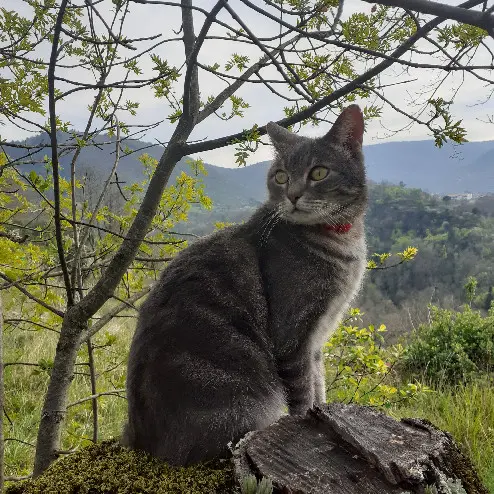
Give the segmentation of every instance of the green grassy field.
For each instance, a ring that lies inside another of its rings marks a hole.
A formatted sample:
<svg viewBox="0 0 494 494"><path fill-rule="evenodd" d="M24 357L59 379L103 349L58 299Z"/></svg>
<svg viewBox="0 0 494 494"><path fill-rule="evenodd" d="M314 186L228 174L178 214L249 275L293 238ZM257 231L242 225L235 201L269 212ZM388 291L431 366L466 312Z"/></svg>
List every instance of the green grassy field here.
<svg viewBox="0 0 494 494"><path fill-rule="evenodd" d="M14 365L6 367L5 375L5 394L7 418L5 422L6 452L6 476L23 476L32 472L34 453L34 447L43 399L48 383L48 372L37 366ZM125 387L125 372L128 349L130 345L132 324L126 319L116 319L106 333L99 334L94 338L98 393L115 391ZM4 334L5 362L44 363L53 359L57 334L50 332L28 332L15 330ZM91 442L92 434L92 410L91 399L69 408L62 443L62 451L69 451ZM105 395L98 398L99 440L120 435L125 420L126 410L126 400L119 395ZM70 389L69 404L87 398L92 394L87 366L83 364L88 360L87 351L84 346L80 352L76 369L77 373Z"/></svg>
<svg viewBox="0 0 494 494"><path fill-rule="evenodd" d="M494 388L492 380L486 379L475 383L446 388L419 396L407 405L402 405L391 410L391 415L397 418L408 417L415 417L426 418L438 427L451 433L463 451L471 458L489 491L494 494Z"/></svg>
<svg viewBox="0 0 494 494"><path fill-rule="evenodd" d="M494 388L491 376L475 383L442 389L421 395L412 402L394 406L388 412L395 417L422 417L428 419L440 428L449 431L473 461L490 491L494 494ZM8 418L5 423L6 449L6 475L11 476L21 476L31 473L38 424L42 402L48 379L48 373L35 366L14 365L6 367L6 411ZM105 392L124 388L126 359L134 321L123 318L114 321L109 331L95 338L95 357L98 376L98 392ZM18 362L37 363L52 360L57 338L56 333L26 332L15 330L5 332L5 362ZM91 400L69 408L62 449L68 451L90 443L92 435L92 417ZM99 414L99 440L105 439L119 435L125 419L126 403L122 396L108 395L98 398ZM86 365L77 365L77 374L71 387L69 404L83 399L92 394ZM82 349L77 364L82 364L87 361L87 351Z"/></svg>

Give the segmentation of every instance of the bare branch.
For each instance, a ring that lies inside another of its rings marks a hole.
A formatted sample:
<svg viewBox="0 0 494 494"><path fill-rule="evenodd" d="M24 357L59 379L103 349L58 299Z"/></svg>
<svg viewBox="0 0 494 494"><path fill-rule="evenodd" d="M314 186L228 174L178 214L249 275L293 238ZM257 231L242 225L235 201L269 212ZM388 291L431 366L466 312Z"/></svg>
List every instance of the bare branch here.
<svg viewBox="0 0 494 494"><path fill-rule="evenodd" d="M35 445L31 443L20 439L14 438L5 438L4 441L7 442L18 442L18 443L26 445L26 446L35 447Z"/></svg>
<svg viewBox="0 0 494 494"><path fill-rule="evenodd" d="M124 398L121 393L125 393L126 389L116 389L116 390L104 392L97 393L82 399L76 401L67 405L67 409L89 401L93 400L102 396L116 396L122 398Z"/></svg>
<svg viewBox="0 0 494 494"><path fill-rule="evenodd" d="M184 84L184 104L183 102L184 113L190 117L197 115L200 104L200 95L198 75L198 69L196 63L197 54L194 60L192 57L196 40L193 21L192 0L181 0L182 6L182 27L184 35L183 39L185 50L187 68L187 72L190 76L189 84Z"/></svg>
<svg viewBox="0 0 494 494"><path fill-rule="evenodd" d="M119 44L127 48L132 50L136 50L136 48L130 44L130 41L124 39L120 39L117 35L114 34L111 28L107 23L104 18L95 7L95 5L92 0L85 0L86 2L91 8L103 24L107 30L109 34L113 39L116 44Z"/></svg>
<svg viewBox="0 0 494 494"><path fill-rule="evenodd" d="M136 293L123 302L112 309L108 312L100 319L88 329L88 333L82 336L83 343L93 336L99 331L107 324L117 315L124 310L129 309L129 304L133 304L139 300L143 297L150 291L151 287L147 287L142 290Z"/></svg>
<svg viewBox="0 0 494 494"><path fill-rule="evenodd" d="M362 0L368 3L376 3L393 7L397 7L411 10L425 14L433 15L441 18L454 20L458 22L476 26L490 32L494 27L494 15L488 12L483 12L471 10L470 7L454 6L428 0L380 0L376 2L372 0Z"/></svg>
<svg viewBox="0 0 494 494"><path fill-rule="evenodd" d="M28 324L36 326L42 329L45 329L52 332L59 333L59 331L55 329L41 323L29 319L9 318L8 318L3 321L8 324L15 324L16 326L21 323L28 323Z"/></svg>
<svg viewBox="0 0 494 494"><path fill-rule="evenodd" d="M90 379L92 399L92 414L93 424L92 439L93 443L97 443L98 440L99 426L98 405L97 380L95 364L94 355L94 350L93 343L89 337L86 342L88 353L88 363Z"/></svg>
<svg viewBox="0 0 494 494"><path fill-rule="evenodd" d="M28 235L20 236L14 233L0 231L0 237L6 238L13 242L18 243L20 244L25 242L29 237Z"/></svg>
<svg viewBox="0 0 494 494"><path fill-rule="evenodd" d="M199 52L210 28L215 18L221 9L226 5L228 0L219 0L209 13L206 18L199 34L193 45L187 58L187 68L184 80L183 109L183 113L188 120L193 121L197 116L199 109L199 95L198 74L196 62ZM194 38L192 19L192 14L187 14L186 11L190 11L191 0L182 0L182 9L184 26L184 41L186 48L186 54L192 45L191 43ZM186 28L189 32L185 32Z"/></svg>
<svg viewBox="0 0 494 494"><path fill-rule="evenodd" d="M54 210L55 232L58 255L60 261L67 297L67 303L70 307L74 302L68 269L66 262L64 250L61 223L61 216L59 170L57 139L57 124L55 90L55 71L57 60L58 45L60 37L60 30L68 0L62 0L60 6L56 22L54 29L48 76L49 109L50 121L50 134L52 158L54 197Z"/></svg>
<svg viewBox="0 0 494 494"><path fill-rule="evenodd" d="M27 475L21 476L7 476L5 477L5 481L12 482L17 482L27 480L31 478L32 478L33 475L31 474Z"/></svg>
<svg viewBox="0 0 494 494"><path fill-rule="evenodd" d="M87 240L90 231L90 227L92 227L97 214L100 208L109 186L115 174L120 158L120 126L117 118L115 115L117 133L116 138L116 150L115 159L111 170L105 182L87 225L86 224L81 235L80 242L75 241L77 246L73 262L75 267L78 265L79 260L82 250L82 248ZM76 218L74 213L72 218L73 226L76 230ZM75 196L72 200L75 205ZM77 233L74 237L77 238Z"/></svg>
<svg viewBox="0 0 494 494"><path fill-rule="evenodd" d="M74 154L70 164L71 180L71 191L72 197L71 204L72 219L75 223L77 216L76 187L76 164L82 149L82 147L78 146ZM78 267L78 258L79 260L81 245L80 247L77 225L74 223L72 224L74 245L75 252L71 277L71 283L73 290L76 283L76 274ZM87 139L90 131L93 119L103 94L103 88L100 87L95 97L91 108L89 117L82 137L83 141ZM105 82L107 73L103 72L99 81L102 85Z"/></svg>

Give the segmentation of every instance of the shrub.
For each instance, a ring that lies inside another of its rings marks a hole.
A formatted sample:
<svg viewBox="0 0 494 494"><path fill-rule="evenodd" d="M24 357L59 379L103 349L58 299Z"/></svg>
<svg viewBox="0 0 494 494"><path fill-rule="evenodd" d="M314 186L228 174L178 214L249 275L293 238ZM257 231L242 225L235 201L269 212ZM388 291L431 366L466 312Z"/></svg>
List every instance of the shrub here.
<svg viewBox="0 0 494 494"><path fill-rule="evenodd" d="M494 362L494 308L490 309L485 317L478 311L472 310L469 306L465 306L460 312L431 307L431 323L419 327L413 335L403 357L403 369L410 375L421 375L434 384L451 384L470 380L480 373L487 372L492 369Z"/></svg>
<svg viewBox="0 0 494 494"><path fill-rule="evenodd" d="M351 309L349 318L341 324L339 328L325 345L324 350L326 369L326 388L328 401L335 401L389 408L394 403L407 400L429 389L420 383L389 384L396 364L401 357L403 349L400 345L384 348L382 333L386 331L386 327L382 325L378 327L371 325L363 328L353 324L362 315L359 309Z"/></svg>

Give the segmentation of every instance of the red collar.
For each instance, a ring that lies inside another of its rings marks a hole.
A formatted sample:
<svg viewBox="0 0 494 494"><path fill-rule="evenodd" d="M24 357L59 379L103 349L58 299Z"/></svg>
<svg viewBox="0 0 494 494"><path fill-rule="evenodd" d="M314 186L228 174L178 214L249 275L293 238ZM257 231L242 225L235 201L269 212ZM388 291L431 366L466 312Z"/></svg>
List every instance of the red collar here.
<svg viewBox="0 0 494 494"><path fill-rule="evenodd" d="M339 234L343 234L348 232L351 229L352 225L351 223L347 223L345 224L336 224L334 225L330 224L326 224L322 225L324 231L327 232L331 231Z"/></svg>

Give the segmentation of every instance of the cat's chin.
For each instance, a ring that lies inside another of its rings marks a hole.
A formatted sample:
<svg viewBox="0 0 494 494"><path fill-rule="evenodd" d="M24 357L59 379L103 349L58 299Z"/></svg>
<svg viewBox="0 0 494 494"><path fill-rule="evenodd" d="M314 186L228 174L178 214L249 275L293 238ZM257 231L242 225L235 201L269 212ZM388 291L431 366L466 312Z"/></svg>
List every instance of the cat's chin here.
<svg viewBox="0 0 494 494"><path fill-rule="evenodd" d="M312 213L299 210L295 210L285 216L288 222L299 225L313 226L316 225L321 224L321 217Z"/></svg>

